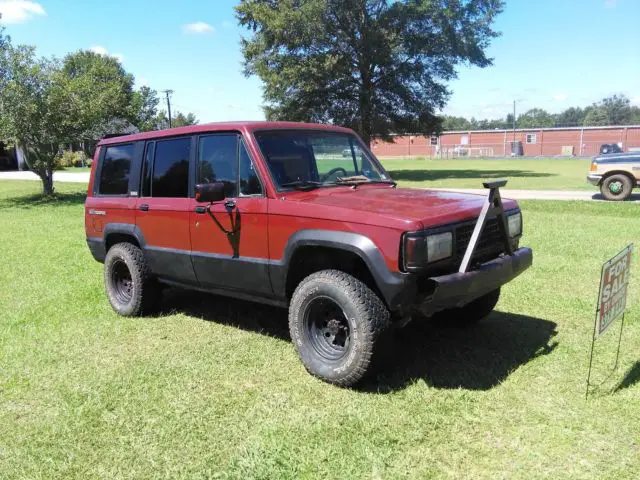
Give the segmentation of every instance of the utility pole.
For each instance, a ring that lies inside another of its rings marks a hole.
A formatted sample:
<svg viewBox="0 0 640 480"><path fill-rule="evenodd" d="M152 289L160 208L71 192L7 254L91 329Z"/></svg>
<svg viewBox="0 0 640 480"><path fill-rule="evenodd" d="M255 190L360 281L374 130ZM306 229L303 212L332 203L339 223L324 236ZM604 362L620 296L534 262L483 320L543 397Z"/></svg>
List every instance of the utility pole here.
<svg viewBox="0 0 640 480"><path fill-rule="evenodd" d="M170 99L170 95L173 94L173 90L167 89L169 90L163 90L163 93L165 93L167 105L168 113L169 128L172 128L172 121L171 110Z"/></svg>
<svg viewBox="0 0 640 480"><path fill-rule="evenodd" d="M516 100L514 100L513 103L513 142L515 142L516 138Z"/></svg>

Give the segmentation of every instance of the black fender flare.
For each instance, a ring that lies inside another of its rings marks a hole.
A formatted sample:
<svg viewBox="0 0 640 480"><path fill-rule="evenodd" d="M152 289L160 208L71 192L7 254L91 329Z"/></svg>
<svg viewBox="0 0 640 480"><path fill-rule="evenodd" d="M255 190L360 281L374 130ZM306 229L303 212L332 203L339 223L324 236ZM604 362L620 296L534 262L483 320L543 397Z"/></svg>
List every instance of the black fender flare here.
<svg viewBox="0 0 640 480"><path fill-rule="evenodd" d="M393 272L389 270L379 249L370 238L360 234L350 232L315 229L299 230L289 238L285 247L282 259L271 264L270 275L273 289L277 296L286 297L286 285L290 262L299 247L316 246L327 247L351 252L359 256L363 261L369 270L388 307L393 310L397 308L401 300L400 295L407 286L408 280L408 274Z"/></svg>
<svg viewBox="0 0 640 480"><path fill-rule="evenodd" d="M142 233L138 227L134 224L124 223L107 223L103 229L102 233L102 237L87 237L86 241L94 259L103 263L107 252L107 242L110 235L119 234L129 236L135 239L140 247L144 249L146 242Z"/></svg>

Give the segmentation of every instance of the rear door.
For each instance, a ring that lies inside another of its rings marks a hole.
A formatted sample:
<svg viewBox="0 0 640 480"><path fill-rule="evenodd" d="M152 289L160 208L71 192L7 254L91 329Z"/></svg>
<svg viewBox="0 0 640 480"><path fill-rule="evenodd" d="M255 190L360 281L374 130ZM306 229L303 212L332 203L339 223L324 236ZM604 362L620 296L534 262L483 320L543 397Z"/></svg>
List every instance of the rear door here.
<svg viewBox="0 0 640 480"><path fill-rule="evenodd" d="M267 200L260 177L239 133L222 133L198 136L196 183L225 182L226 199L212 204L207 210L204 204L191 200L191 237L193 265L200 285L206 288L233 290L270 296L272 291L268 273L268 249Z"/></svg>
<svg viewBox="0 0 640 480"><path fill-rule="evenodd" d="M196 279L190 257L189 209L191 201L189 197L192 187L189 180L193 171L193 141L191 135L172 138L155 140L147 142L145 147L140 194L136 206L136 224L145 239L145 255L154 274L166 279L195 285Z"/></svg>

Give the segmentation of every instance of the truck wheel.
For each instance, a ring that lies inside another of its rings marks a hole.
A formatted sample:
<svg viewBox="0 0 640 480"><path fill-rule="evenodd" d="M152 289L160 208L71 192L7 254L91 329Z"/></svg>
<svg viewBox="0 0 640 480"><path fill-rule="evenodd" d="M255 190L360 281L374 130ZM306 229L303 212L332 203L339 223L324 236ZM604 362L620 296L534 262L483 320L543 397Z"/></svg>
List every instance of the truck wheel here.
<svg viewBox="0 0 640 480"><path fill-rule="evenodd" d="M438 321L444 325L451 326L469 326L477 323L488 316L494 309L498 302L500 295L500 287L462 307L446 310L437 314Z"/></svg>
<svg viewBox="0 0 640 480"><path fill-rule="evenodd" d="M381 340L390 323L390 315L385 305L375 293L361 281L346 273L335 270L324 270L306 277L297 287L292 297L289 309L289 327L292 340L300 359L309 373L330 383L345 387L354 385L372 370L373 356L380 353Z"/></svg>
<svg viewBox="0 0 640 480"><path fill-rule="evenodd" d="M106 292L112 308L122 316L139 316L153 311L159 303L161 291L155 280L151 275L145 260L144 255L140 248L130 243L118 243L109 249L104 262L104 279Z"/></svg>
<svg viewBox="0 0 640 480"><path fill-rule="evenodd" d="M605 178L602 182L601 187L601 192L604 198L608 200L626 200L631 196L633 184L630 178L626 175L620 174L616 174Z"/></svg>

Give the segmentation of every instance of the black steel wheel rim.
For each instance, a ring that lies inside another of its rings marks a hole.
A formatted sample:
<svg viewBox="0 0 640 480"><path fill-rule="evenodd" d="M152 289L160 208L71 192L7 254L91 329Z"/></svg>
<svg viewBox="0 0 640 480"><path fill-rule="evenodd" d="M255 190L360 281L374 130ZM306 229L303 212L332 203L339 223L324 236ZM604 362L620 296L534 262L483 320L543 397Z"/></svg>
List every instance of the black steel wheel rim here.
<svg viewBox="0 0 640 480"><path fill-rule="evenodd" d="M304 322L307 339L317 354L327 361L338 361L345 357L349 349L351 331L347 317L341 307L331 298L324 296L312 299L307 306L304 313Z"/></svg>
<svg viewBox="0 0 640 480"><path fill-rule="evenodd" d="M124 261L120 259L114 261L111 269L112 283L115 295L118 302L122 304L127 304L131 301L133 294L133 282L130 270Z"/></svg>

